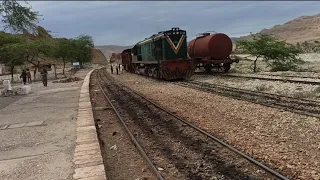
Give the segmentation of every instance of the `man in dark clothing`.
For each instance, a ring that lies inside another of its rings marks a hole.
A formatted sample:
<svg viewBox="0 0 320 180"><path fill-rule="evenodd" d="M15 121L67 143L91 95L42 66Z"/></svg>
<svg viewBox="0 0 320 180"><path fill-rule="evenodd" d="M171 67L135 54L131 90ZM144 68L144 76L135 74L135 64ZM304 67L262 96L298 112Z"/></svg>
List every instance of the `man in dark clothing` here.
<svg viewBox="0 0 320 180"><path fill-rule="evenodd" d="M111 64L111 72L113 75L113 66Z"/></svg>
<svg viewBox="0 0 320 180"><path fill-rule="evenodd" d="M26 86L27 74L25 70L24 71L23 69L21 76L19 77L23 79L24 86L25 84Z"/></svg>
<svg viewBox="0 0 320 180"><path fill-rule="evenodd" d="M26 72L27 74L27 79L28 83L31 83L31 74L29 69L28 68Z"/></svg>
<svg viewBox="0 0 320 180"><path fill-rule="evenodd" d="M118 75L118 66L116 66L116 71Z"/></svg>
<svg viewBox="0 0 320 180"><path fill-rule="evenodd" d="M46 88L47 86L47 71L44 67L41 72L42 80L43 83Z"/></svg>

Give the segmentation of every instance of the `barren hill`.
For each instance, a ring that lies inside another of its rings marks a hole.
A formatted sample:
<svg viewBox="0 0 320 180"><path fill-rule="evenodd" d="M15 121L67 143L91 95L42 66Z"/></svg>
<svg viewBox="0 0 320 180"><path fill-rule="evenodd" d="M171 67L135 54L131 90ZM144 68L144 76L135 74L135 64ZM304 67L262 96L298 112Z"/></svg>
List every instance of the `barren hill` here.
<svg viewBox="0 0 320 180"><path fill-rule="evenodd" d="M110 58L113 52L114 53L121 53L123 50L134 47L132 46L126 46L110 45L105 45L103 46L95 46L95 48L101 50L101 51L105 56L106 58Z"/></svg>
<svg viewBox="0 0 320 180"><path fill-rule="evenodd" d="M274 35L276 37L280 39L286 40L286 42L290 43L295 44L298 42L320 40L320 14L316 14L318 15L310 16L302 16L287 22L281 25L276 25L269 29L264 29L259 32L259 33L264 34ZM251 35L247 35L249 36L243 36L239 38L241 39L252 39Z"/></svg>
<svg viewBox="0 0 320 180"><path fill-rule="evenodd" d="M101 50L93 48L92 51L93 56L92 63L96 64L105 65L107 64L107 59L103 53L102 54Z"/></svg>

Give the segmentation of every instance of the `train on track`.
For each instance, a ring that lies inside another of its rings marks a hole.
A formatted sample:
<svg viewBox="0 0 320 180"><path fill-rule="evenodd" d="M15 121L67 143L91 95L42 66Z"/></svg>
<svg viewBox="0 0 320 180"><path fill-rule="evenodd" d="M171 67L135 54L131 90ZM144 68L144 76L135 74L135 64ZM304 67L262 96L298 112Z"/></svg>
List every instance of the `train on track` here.
<svg viewBox="0 0 320 180"><path fill-rule="evenodd" d="M160 32L135 44L133 48L124 50L121 54L122 64L125 70L129 72L161 79L169 80L186 79L190 78L194 73L196 68L204 67L208 72L213 67L223 67L226 73L230 68L230 65L236 61L229 58L232 50L232 41L228 36L222 33L217 33L213 34L207 33L203 33L199 36L198 36L187 44L187 35L185 30L176 27L169 30Z"/></svg>

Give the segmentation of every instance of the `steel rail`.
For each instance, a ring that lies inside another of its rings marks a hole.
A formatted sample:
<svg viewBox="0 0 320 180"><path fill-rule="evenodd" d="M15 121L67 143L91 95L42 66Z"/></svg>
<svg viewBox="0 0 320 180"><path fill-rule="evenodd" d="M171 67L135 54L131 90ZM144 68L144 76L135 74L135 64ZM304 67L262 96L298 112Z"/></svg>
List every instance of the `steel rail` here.
<svg viewBox="0 0 320 180"><path fill-rule="evenodd" d="M198 131L203 134L209 137L220 144L227 148L246 159L250 162L266 171L280 179L285 180L289 180L288 178L284 176L272 169L263 164L249 156L245 154L228 144L219 139L214 136L210 134L206 131L183 119L166 110L166 109L154 102L150 100L143 95L125 85L121 83L118 84L120 84L129 90L142 98L148 102L152 104L156 107L160 109L170 115L182 122Z"/></svg>
<svg viewBox="0 0 320 180"><path fill-rule="evenodd" d="M265 74L261 73L256 75L270 76L282 78L285 77L295 78L308 79L306 78L313 79L320 79L320 76L303 76L287 75L283 75L269 74ZM223 75L221 76L228 75L226 76L231 75L235 75L233 74L227 74L224 72L207 72L202 71L198 72L195 72L195 74L204 75L219 75L217 76Z"/></svg>
<svg viewBox="0 0 320 180"><path fill-rule="evenodd" d="M157 176L158 180L164 180L164 179L159 172L155 166L151 161L136 139L131 132L122 118L104 91L102 87L100 82L101 78L99 72L97 72L98 76L98 84L104 96L107 100L113 109L116 114L118 118L119 119L126 130L134 144L137 148L141 154L145 159L152 170L155 174Z"/></svg>
<svg viewBox="0 0 320 180"><path fill-rule="evenodd" d="M222 88L225 88L233 90L247 92L255 94L260 94L266 97L275 96L283 98L286 98L295 100L300 101L304 101L308 103L311 103L315 105L320 106L320 101L314 100L303 98L298 98L290 96L281 95L279 94L275 94L263 92L256 91L244 89L232 87L227 86L223 85L212 84L210 83L197 81L195 80L189 80L184 82L190 82L199 84L200 83L204 85L214 87L214 86Z"/></svg>
<svg viewBox="0 0 320 180"><path fill-rule="evenodd" d="M314 81L308 81L298 80L288 79L272 78L262 77L246 76L237 75L227 74L221 74L218 76L230 77L241 78L252 79L256 79L270 81L278 81L294 83L308 84L313 85L320 85L320 82Z"/></svg>
<svg viewBox="0 0 320 180"><path fill-rule="evenodd" d="M320 76L301 76L287 75L282 75L268 74L257 74L260 75L271 76L278 77L276 76L281 77L287 77L296 78L300 78L304 79L305 78L316 79L320 79Z"/></svg>

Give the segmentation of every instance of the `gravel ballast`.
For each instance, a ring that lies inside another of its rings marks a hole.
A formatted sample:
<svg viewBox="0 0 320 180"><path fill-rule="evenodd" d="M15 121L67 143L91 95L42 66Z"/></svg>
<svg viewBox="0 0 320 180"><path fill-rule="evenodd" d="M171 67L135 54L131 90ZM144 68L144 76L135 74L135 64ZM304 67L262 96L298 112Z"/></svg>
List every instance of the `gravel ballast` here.
<svg viewBox="0 0 320 180"><path fill-rule="evenodd" d="M300 115L293 113L238 100L175 85L168 82L159 81L149 78L127 73L117 75L111 75L116 79L143 94L171 111L195 124L230 143L238 149L269 165L282 173L292 179L320 179L320 137L318 135L320 131L320 123L319 119Z"/></svg>
<svg viewBox="0 0 320 180"><path fill-rule="evenodd" d="M255 79L250 79L230 77L222 77L210 75L194 75L191 79L197 81L220 85L224 85L230 87L262 92L270 93L289 96L299 98L303 98L316 100L320 100L320 85L314 85L295 83L276 81L271 81Z"/></svg>

